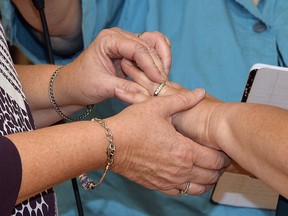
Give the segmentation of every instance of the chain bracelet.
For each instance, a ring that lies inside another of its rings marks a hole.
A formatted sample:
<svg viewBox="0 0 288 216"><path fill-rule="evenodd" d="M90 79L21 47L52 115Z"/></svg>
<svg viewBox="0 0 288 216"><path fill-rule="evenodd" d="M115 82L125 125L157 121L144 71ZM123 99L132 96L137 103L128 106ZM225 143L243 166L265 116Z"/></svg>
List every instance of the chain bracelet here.
<svg viewBox="0 0 288 216"><path fill-rule="evenodd" d="M60 117L68 121L76 121L84 118L88 116L91 112L93 108L93 105L88 105L87 108L86 112L81 115L80 116L75 118L71 118L67 116L62 112L60 108L56 102L53 92L53 89L54 81L58 74L62 69L62 67L58 67L53 74L50 79L49 86L49 95L50 101L53 107Z"/></svg>
<svg viewBox="0 0 288 216"><path fill-rule="evenodd" d="M111 165L113 164L114 160L114 156L116 149L116 147L113 142L113 136L111 131L105 121L101 119L95 118L94 118L90 120L93 121L95 121L99 123L105 130L106 137L109 143L107 147L107 152L106 150L107 156L106 165L102 176L97 184L90 178L88 176L86 173L82 174L78 177L81 184L84 189L87 190L95 189L100 186L100 185L103 181Z"/></svg>

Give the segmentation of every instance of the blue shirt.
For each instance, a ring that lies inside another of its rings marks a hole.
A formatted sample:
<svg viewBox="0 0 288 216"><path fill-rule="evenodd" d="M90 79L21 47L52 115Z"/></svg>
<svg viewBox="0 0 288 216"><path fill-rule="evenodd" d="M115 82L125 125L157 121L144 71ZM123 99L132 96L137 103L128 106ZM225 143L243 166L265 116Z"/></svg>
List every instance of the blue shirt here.
<svg viewBox="0 0 288 216"><path fill-rule="evenodd" d="M145 31L161 31L171 40L173 59L170 80L175 81L190 89L202 86L208 92L225 101L240 101L250 67L255 63L263 63L275 65L282 64L279 55L285 60L287 66L288 56L288 0L261 0L258 6L254 5L251 0L147 0L120 0L116 1L102 0L82 0L82 7L83 13L82 26L85 48L89 45L101 29L116 26L137 33ZM274 215L274 211L232 207L214 204L209 201L210 192L201 196L175 197L170 197L155 191L148 190L113 173L109 173L103 184L95 191L81 193L85 211L89 215L181 215L240 216L244 215L259 216ZM6 17L7 29L11 29L10 40L19 46L36 62L44 61L40 44L36 43L33 37L22 22L12 14ZM58 192L59 208L61 215L77 215L70 184L56 188ZM115 100L110 100L95 108L95 115L103 117L117 113L123 108L123 104ZM62 64L69 62L73 57L64 58L57 57L57 63ZM6 5L5 14L14 9ZM93 178L98 179L101 174L92 173ZM8 27L14 24L13 29Z"/></svg>

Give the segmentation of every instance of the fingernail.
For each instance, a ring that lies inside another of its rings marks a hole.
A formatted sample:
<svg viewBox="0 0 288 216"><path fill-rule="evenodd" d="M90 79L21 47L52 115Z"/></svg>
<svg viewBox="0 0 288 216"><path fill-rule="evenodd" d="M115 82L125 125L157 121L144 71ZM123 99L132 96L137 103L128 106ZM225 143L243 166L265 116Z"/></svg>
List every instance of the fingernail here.
<svg viewBox="0 0 288 216"><path fill-rule="evenodd" d="M126 92L124 89L117 87L113 90L116 92L122 94Z"/></svg>
<svg viewBox="0 0 288 216"><path fill-rule="evenodd" d="M133 65L132 61L128 60L130 59L125 59L125 57L122 61L128 65Z"/></svg>
<svg viewBox="0 0 288 216"><path fill-rule="evenodd" d="M195 95L202 96L205 94L205 89L201 88L196 88L198 89L193 90L193 92Z"/></svg>
<svg viewBox="0 0 288 216"><path fill-rule="evenodd" d="M162 73L161 75L162 79L162 82L166 82L167 79L166 76L165 77Z"/></svg>

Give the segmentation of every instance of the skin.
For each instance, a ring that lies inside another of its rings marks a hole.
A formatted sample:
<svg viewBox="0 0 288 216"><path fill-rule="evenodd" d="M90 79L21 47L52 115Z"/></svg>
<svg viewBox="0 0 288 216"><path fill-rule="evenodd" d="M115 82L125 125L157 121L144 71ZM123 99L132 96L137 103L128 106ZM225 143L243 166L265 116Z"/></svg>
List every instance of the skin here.
<svg viewBox="0 0 288 216"><path fill-rule="evenodd" d="M259 2L259 0L252 0L252 1L256 6Z"/></svg>
<svg viewBox="0 0 288 216"><path fill-rule="evenodd" d="M197 144L191 140L177 132L172 124L173 116L177 113L193 107L203 99L204 93L201 89L193 92L184 91L167 97L155 98L129 107L120 113L105 120L113 134L116 147L115 160L111 170L151 189L158 190L168 195L177 196L189 181L196 186L189 193L197 195L208 191L221 175L224 168L230 163L230 159L223 153ZM106 150L108 142L103 128L94 122L88 121L75 122L54 126L48 126L57 122L60 118L51 105L48 95L48 85L51 75L60 66L50 65L20 66L16 66L26 99L31 107L32 115L38 130L6 135L15 145L19 152L22 163L22 180L17 202L21 202L40 192L81 174L93 170L103 169L106 161ZM124 91L137 92L144 95L151 94L147 89L132 81L125 79L128 74L126 70L133 68L144 72L145 76L155 82L162 82L166 80L167 74L158 68L164 68L162 60L157 53L167 56L166 62L170 61L171 54L166 38L158 33L146 33L140 38L136 35L114 28L113 29L103 30L91 45L73 62L63 67L61 71L54 81L53 91L55 99L63 112L68 115L85 106L97 103L114 96L116 88L118 92ZM119 63L115 68L115 59Z"/></svg>
<svg viewBox="0 0 288 216"><path fill-rule="evenodd" d="M110 98L114 96L113 87L120 87L130 91L136 91L148 94L147 90L139 85L126 79L125 70L121 70L125 64L135 67L133 62L137 62L137 67L142 68L150 79L159 82L166 80L167 75L164 71L162 62L157 53L166 53L162 55L167 57L166 61L171 61L171 55L169 46L166 42L166 37L157 32L153 33L147 33L147 39L140 39L136 35L123 31L117 27L111 29L103 30L87 49L72 63L65 65L55 80L53 90L56 101L66 115L69 115L83 107L89 104L99 103L105 99ZM59 119L51 105L50 100L47 94L47 89L42 86L48 86L50 77L59 66L50 65L22 66L16 66L27 98L30 103L36 125L38 128L51 124ZM36 75L38 80L32 85L30 84ZM49 113L50 122L47 122L47 116ZM98 88L90 88L95 85Z"/></svg>
<svg viewBox="0 0 288 216"><path fill-rule="evenodd" d="M84 47L83 46L81 23L82 17L81 4L81 0L50 0L45 2L45 13L49 30L51 36L51 40L53 51L61 55L67 55L72 54ZM30 26L32 30L38 38L39 40L43 40L42 33L43 33L42 26L40 18L39 13L35 8L31 0L11 0L14 4L20 13ZM153 33L146 32L140 37L147 41L149 45L149 52L155 52L154 48L158 51L158 55L161 60L163 64L161 69L159 64L157 64L161 72L168 74L170 70L171 62L171 56L167 55L168 51L159 51L159 49L167 49L160 43L164 42L170 46L170 41L162 34L156 32L157 36ZM63 13L63 11L69 11L69 16L67 16L67 13ZM157 39L152 41L150 37L157 38ZM165 41L161 40L165 38ZM156 42L157 44L152 43Z"/></svg>
<svg viewBox="0 0 288 216"><path fill-rule="evenodd" d="M51 36L51 41L53 48L53 50L59 54L66 55L74 53L79 50L83 47L81 25L81 19L82 15L81 8L81 0L50 0L45 2L45 14L49 28L49 32ZM39 13L33 4L32 0L12 0L12 1L23 17L31 26L38 39L43 40L41 33L43 33L41 21ZM67 16L67 13L63 13L63 11L69 11L69 16Z"/></svg>
<svg viewBox="0 0 288 216"><path fill-rule="evenodd" d="M160 98L130 107L119 114L106 120L113 134L116 147L115 161L112 167L113 171L130 179L148 188L161 191L167 194L176 196L186 182L193 182L200 186L194 188L194 194L200 194L206 192L220 177L223 167L228 165L229 159L219 152L197 145L177 132L171 124L171 118L174 113L189 108L202 99L199 95L185 93L167 98ZM66 180L92 170L103 169L106 161L105 151L108 143L103 128L94 122L85 121L49 127L30 132L12 134L7 136L15 144L21 157L23 173L21 187L17 203L21 202L29 197ZM38 179L35 181L31 185L31 179ZM171 103L176 105L171 107ZM208 149L209 153L205 154Z"/></svg>
<svg viewBox="0 0 288 216"><path fill-rule="evenodd" d="M216 150L223 151L237 163L246 170L254 175L285 197L288 198L288 191L285 184L288 180L287 158L288 148L287 136L288 132L287 124L288 120L288 114L287 110L272 106L256 104L240 103L225 103L210 95L206 95L205 99L201 101L198 105L174 116L173 123L178 131L187 137L202 145ZM129 75L133 71L132 78L137 82L149 90L151 95L159 84L149 81L141 72L131 68L131 70L127 69ZM131 103L135 103L149 99L149 96L137 93L123 91L121 92L116 92L116 96L122 100ZM183 87L175 83L168 82L158 96L170 95L178 92L183 91Z"/></svg>

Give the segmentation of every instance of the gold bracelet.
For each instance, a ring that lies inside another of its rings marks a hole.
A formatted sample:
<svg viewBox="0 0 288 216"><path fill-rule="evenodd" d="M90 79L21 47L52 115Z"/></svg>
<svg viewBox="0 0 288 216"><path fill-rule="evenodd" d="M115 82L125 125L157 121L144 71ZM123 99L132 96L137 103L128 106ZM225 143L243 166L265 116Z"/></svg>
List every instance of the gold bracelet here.
<svg viewBox="0 0 288 216"><path fill-rule="evenodd" d="M90 178L88 176L86 173L82 174L78 177L80 182L82 186L85 190L89 190L98 188L103 181L111 165L113 164L114 160L114 156L116 149L116 147L113 142L113 136L111 131L107 125L105 121L97 118L94 118L90 120L93 121L95 121L99 123L105 130L106 136L109 143L107 149L106 154L107 152L107 159L105 168L102 176L97 184Z"/></svg>

